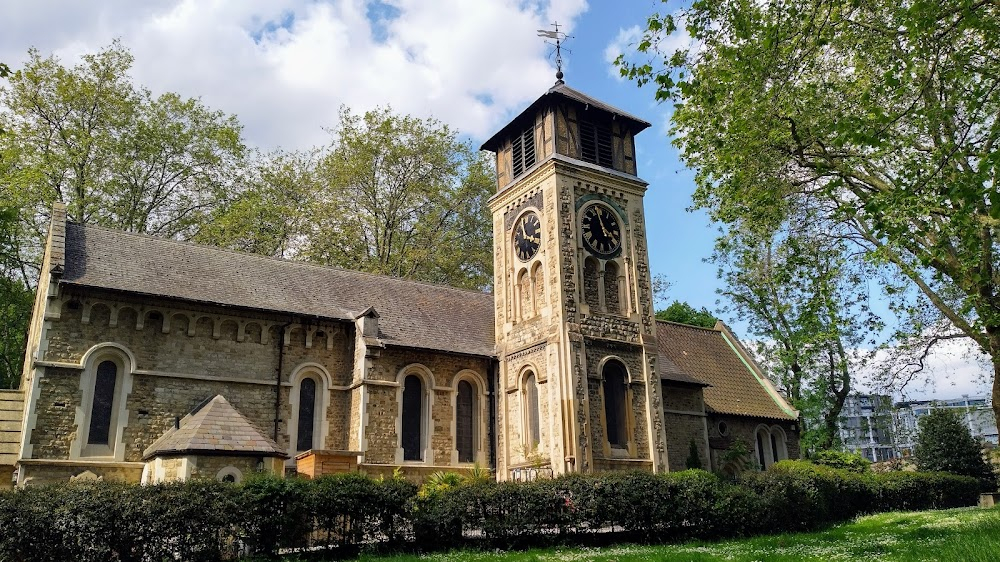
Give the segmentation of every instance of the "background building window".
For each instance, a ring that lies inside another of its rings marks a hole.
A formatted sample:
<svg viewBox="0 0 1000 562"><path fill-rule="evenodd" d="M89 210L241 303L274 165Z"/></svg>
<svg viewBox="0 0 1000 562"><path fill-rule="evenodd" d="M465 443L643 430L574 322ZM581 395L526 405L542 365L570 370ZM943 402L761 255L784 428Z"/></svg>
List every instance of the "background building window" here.
<svg viewBox="0 0 1000 562"><path fill-rule="evenodd" d="M415 375L407 375L404 380L401 427L401 443L403 450L403 460L408 461L422 461L422 452L421 448L422 438L422 425L423 387L421 379Z"/></svg>
<svg viewBox="0 0 1000 562"><path fill-rule="evenodd" d="M475 395L473 387L468 381L460 381L458 387L456 406L456 446L458 453L458 461L466 463L474 461L475 447L475 429L476 425L475 412Z"/></svg>

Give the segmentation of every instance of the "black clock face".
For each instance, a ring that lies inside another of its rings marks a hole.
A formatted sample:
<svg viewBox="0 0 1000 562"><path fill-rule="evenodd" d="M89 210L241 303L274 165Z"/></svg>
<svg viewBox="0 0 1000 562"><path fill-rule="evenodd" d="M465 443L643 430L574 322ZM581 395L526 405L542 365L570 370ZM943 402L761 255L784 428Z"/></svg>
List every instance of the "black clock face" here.
<svg viewBox="0 0 1000 562"><path fill-rule="evenodd" d="M538 217L534 212L529 212L522 216L517 222L515 226L514 241L514 248L517 256L521 261L525 261L529 260L536 255L540 245L541 233L540 222Z"/></svg>
<svg viewBox="0 0 1000 562"><path fill-rule="evenodd" d="M585 209L582 220L582 232L584 244L591 252L603 256L609 256L613 254L620 248L621 240L621 231L617 216L607 206L600 204L593 204Z"/></svg>

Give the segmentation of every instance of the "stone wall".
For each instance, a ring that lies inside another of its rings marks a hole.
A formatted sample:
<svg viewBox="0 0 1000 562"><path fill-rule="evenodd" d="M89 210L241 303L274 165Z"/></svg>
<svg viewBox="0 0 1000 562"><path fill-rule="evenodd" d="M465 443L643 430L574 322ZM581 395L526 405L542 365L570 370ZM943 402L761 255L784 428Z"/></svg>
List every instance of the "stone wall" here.
<svg viewBox="0 0 1000 562"><path fill-rule="evenodd" d="M761 425L769 427L777 426L781 428L786 437L785 446L789 459L795 459L800 458L800 440L796 422L741 416L710 414L707 419L709 439L713 470L724 471L723 458L730 449L737 443L741 443L750 451L748 455L747 464L751 466L758 464L754 457L755 445L755 432ZM721 434L720 423L725 424L726 435Z"/></svg>
<svg viewBox="0 0 1000 562"><path fill-rule="evenodd" d="M432 379L425 390L429 396L431 434L425 437L431 455L423 461L437 466L451 466L455 444L453 432L455 411L454 394L459 375L466 370L475 374L472 381L478 393L478 419L480 423L478 449L485 452L488 448L486 424L489 402L487 380L490 364L489 359L387 347L373 363L368 378L379 383L367 385L367 414L365 464L394 464L401 460L396 453L399 446L398 425L399 375L405 369L428 370Z"/></svg>
<svg viewBox="0 0 1000 562"><path fill-rule="evenodd" d="M328 426L323 448L338 450L368 448L367 462L394 463L396 450L397 375L404 366L419 362L433 373L430 446L435 464L449 464L454 449L452 389L459 371L474 370L481 393L479 420L489 419L485 385L489 359L403 349L385 349L366 373L356 368L354 323L290 323L288 316L257 313L161 299L144 300L113 294L64 287L64 293L52 301L55 308L40 369L38 401L30 406L31 458L65 460L72 457L80 419L85 419L81 383L85 353L97 344L113 344L130 365L131 391L126 395L122 434L123 461L140 462L144 449L204 400L220 393L265 436L274 437L276 371L282 342L280 384L278 395L278 445L288 449L293 375L302 368L324 371L331 388L324 422ZM365 443L359 443L363 391L355 377L364 375L384 385L367 385ZM72 469L47 471L32 465L33 476L76 474ZM488 450L487 431L481 430L481 451Z"/></svg>
<svg viewBox="0 0 1000 562"><path fill-rule="evenodd" d="M192 456L191 478L201 478L216 479L219 472L224 468L231 466L239 470L244 478L257 471L257 466L260 459L256 457L240 456L205 456Z"/></svg>

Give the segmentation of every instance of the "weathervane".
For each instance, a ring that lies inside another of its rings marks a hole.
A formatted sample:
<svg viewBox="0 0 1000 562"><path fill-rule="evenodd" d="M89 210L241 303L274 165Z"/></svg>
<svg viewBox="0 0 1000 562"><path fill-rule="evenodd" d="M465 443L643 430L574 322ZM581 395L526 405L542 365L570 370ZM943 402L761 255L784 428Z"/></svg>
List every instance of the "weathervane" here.
<svg viewBox="0 0 1000 562"><path fill-rule="evenodd" d="M555 22L552 24L555 30L549 30L541 29L537 30L537 36L555 40L555 58L557 66L557 71L556 76L558 85L563 83L562 61L561 50L561 43L567 39L572 38L564 33L559 31L559 24ZM551 45L553 43L546 41L546 43Z"/></svg>

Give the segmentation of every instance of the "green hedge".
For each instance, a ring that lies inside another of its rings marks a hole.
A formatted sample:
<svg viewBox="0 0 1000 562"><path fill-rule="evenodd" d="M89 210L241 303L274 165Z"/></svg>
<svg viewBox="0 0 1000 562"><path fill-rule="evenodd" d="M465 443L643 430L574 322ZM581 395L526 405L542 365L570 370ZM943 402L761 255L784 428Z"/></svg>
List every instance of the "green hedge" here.
<svg viewBox="0 0 1000 562"><path fill-rule="evenodd" d="M375 480L356 473L310 480L257 477L235 486L206 480L150 486L98 483L40 486L0 494L0 560L47 561L101 561L218 560L250 555L275 556L286 548L321 553L326 548L412 548L430 550L458 547L503 548L550 544L574 544L627 540L658 543L694 539L710 539L811 529L871 512L957 507L976 504L979 488L975 479L938 473L855 473L800 461L782 461L766 472L745 474L733 482L700 470L657 475L636 472L569 476L527 483L446 483L419 489L402 479Z"/></svg>

